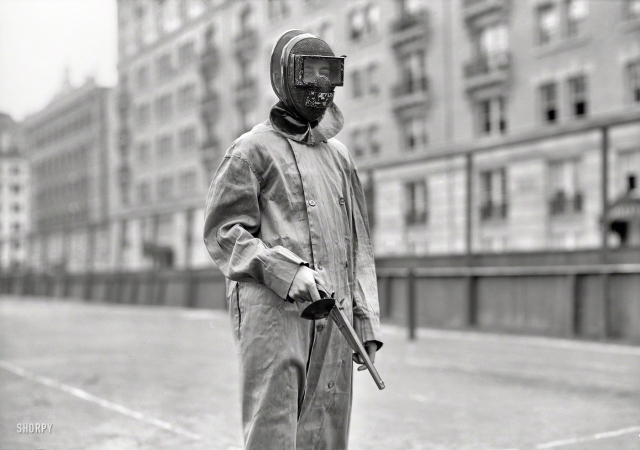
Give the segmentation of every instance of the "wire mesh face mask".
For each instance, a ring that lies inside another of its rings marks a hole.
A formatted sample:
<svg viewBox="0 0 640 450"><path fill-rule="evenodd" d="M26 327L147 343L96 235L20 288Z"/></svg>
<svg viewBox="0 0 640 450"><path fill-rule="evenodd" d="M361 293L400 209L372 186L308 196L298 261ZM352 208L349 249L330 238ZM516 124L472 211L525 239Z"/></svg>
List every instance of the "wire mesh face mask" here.
<svg viewBox="0 0 640 450"><path fill-rule="evenodd" d="M291 110L309 121L318 121L323 115L327 107L333 103L334 92L335 86L343 86L344 70L344 56L336 57L327 43L313 35L297 30L291 30L284 33L275 44L271 57L271 81L273 89L280 100Z"/></svg>

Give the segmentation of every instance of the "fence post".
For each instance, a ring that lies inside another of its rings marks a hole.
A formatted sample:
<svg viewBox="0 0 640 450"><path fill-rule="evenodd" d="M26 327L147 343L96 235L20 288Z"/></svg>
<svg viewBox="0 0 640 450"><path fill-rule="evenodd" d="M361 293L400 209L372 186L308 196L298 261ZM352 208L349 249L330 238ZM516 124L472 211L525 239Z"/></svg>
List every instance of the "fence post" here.
<svg viewBox="0 0 640 450"><path fill-rule="evenodd" d="M605 339L610 338L615 336L613 324L613 320L611 308L610 289L610 274L606 272L602 273L603 280L602 284L603 296L603 336Z"/></svg>
<svg viewBox="0 0 640 450"><path fill-rule="evenodd" d="M473 327L477 326L478 322L478 310L477 287L477 276L471 275L468 278L468 326Z"/></svg>
<svg viewBox="0 0 640 450"><path fill-rule="evenodd" d="M408 276L408 304L407 310L409 334L409 340L415 340L416 329L416 308L415 301L416 303L415 294L415 275L413 269L409 269Z"/></svg>
<svg viewBox="0 0 640 450"><path fill-rule="evenodd" d="M197 291L197 283L196 274L194 269L187 269L187 284L188 282L187 291L187 295L186 302L184 303L186 307L191 308L195 308L197 305L197 297L196 299Z"/></svg>
<svg viewBox="0 0 640 450"><path fill-rule="evenodd" d="M571 302L572 316L572 329L569 334L575 337L582 335L582 314L581 310L582 304L579 294L578 287L578 277L577 273L568 274L568 283L569 301Z"/></svg>

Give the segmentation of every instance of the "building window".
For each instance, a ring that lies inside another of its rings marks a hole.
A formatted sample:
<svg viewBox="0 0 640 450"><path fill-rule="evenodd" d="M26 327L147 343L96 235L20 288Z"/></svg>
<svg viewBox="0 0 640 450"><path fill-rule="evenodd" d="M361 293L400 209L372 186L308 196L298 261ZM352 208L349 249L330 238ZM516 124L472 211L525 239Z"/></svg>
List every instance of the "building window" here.
<svg viewBox="0 0 640 450"><path fill-rule="evenodd" d="M181 45L178 50L178 61L180 70L184 69L192 65L196 58L195 49L195 45L193 41L189 41Z"/></svg>
<svg viewBox="0 0 640 450"><path fill-rule="evenodd" d="M19 175L21 171L19 166L17 165L12 165L10 169L10 173L13 175Z"/></svg>
<svg viewBox="0 0 640 450"><path fill-rule="evenodd" d="M351 40L358 40L366 36L372 36L378 34L379 30L380 16L380 10L377 4L370 3L362 6L357 7L350 12L349 17L349 35Z"/></svg>
<svg viewBox="0 0 640 450"><path fill-rule="evenodd" d="M501 219L506 218L507 214L507 190L506 171L504 167L499 169L482 171L480 174L481 191L480 206L480 220Z"/></svg>
<svg viewBox="0 0 640 450"><path fill-rule="evenodd" d="M477 103L477 130L480 135L490 135L494 132L497 131L502 134L506 133L507 127L505 100L502 96L490 99L482 100Z"/></svg>
<svg viewBox="0 0 640 450"><path fill-rule="evenodd" d="M21 210L21 205L18 203L12 203L11 207L11 211L15 213L19 213Z"/></svg>
<svg viewBox="0 0 640 450"><path fill-rule="evenodd" d="M127 220L123 220L120 225L120 248L125 249L129 247L128 231L129 229Z"/></svg>
<svg viewBox="0 0 640 450"><path fill-rule="evenodd" d="M181 111L185 111L190 109L194 107L196 102L195 88L195 84L189 84L184 86L179 89L177 97L178 109Z"/></svg>
<svg viewBox="0 0 640 450"><path fill-rule="evenodd" d="M545 123L556 123L558 114L557 107L557 89L555 83L548 83L542 85L540 88L540 100L542 116L542 121Z"/></svg>
<svg viewBox="0 0 640 450"><path fill-rule="evenodd" d="M157 154L159 158L165 158L169 157L172 153L172 137L169 135L165 135L158 138L157 143Z"/></svg>
<svg viewBox="0 0 640 450"><path fill-rule="evenodd" d="M506 100L502 97L498 97L497 101L499 117L498 118L498 126L501 134L506 133L507 129L506 106Z"/></svg>
<svg viewBox="0 0 640 450"><path fill-rule="evenodd" d="M380 153L381 145L379 139L379 126L376 124L370 126L368 131L369 145L370 152L372 155L376 155Z"/></svg>
<svg viewBox="0 0 640 450"><path fill-rule="evenodd" d="M629 19L636 19L640 18L640 0L625 0L625 7L626 17Z"/></svg>
<svg viewBox="0 0 640 450"><path fill-rule="evenodd" d="M158 197L162 200L166 200L172 198L173 194L173 179L169 176L159 178L158 183Z"/></svg>
<svg viewBox="0 0 640 450"><path fill-rule="evenodd" d="M157 81L161 82L170 78L173 74L173 68L172 63L171 54L164 54L158 58L156 62L157 68Z"/></svg>
<svg viewBox="0 0 640 450"><path fill-rule="evenodd" d="M640 173L640 151L635 151L633 152L618 154L618 160L617 164L618 168L617 173L619 181L619 188L621 193L628 193L637 189L637 184Z"/></svg>
<svg viewBox="0 0 640 450"><path fill-rule="evenodd" d="M415 92L424 91L427 89L426 78L426 69L425 52L421 50L418 50L404 55L400 61L401 84L399 88L402 94L409 94Z"/></svg>
<svg viewBox="0 0 640 450"><path fill-rule="evenodd" d="M140 204L145 204L150 202L151 200L151 185L149 181L142 181L138 186L138 200Z"/></svg>
<svg viewBox="0 0 640 450"><path fill-rule="evenodd" d="M495 25L486 27L481 30L476 44L479 45L478 52L486 61L490 68L504 64L504 60L509 50L508 28L506 23L500 23Z"/></svg>
<svg viewBox="0 0 640 450"><path fill-rule="evenodd" d="M355 157L359 157L364 155L365 151L364 146L361 141L362 130L358 129L354 129L351 134L351 143L353 151Z"/></svg>
<svg viewBox="0 0 640 450"><path fill-rule="evenodd" d="M169 119L172 115L173 111L172 104L172 98L171 94L166 94L156 99L155 107L155 113L158 120L165 120Z"/></svg>
<svg viewBox="0 0 640 450"><path fill-rule="evenodd" d="M568 84L570 106L573 116L578 118L586 116L588 111L587 90L587 85L586 76L582 75L570 78L569 77Z"/></svg>
<svg viewBox="0 0 640 450"><path fill-rule="evenodd" d="M268 0L268 14L269 20L274 21L282 19L289 15L290 9L288 4L288 0Z"/></svg>
<svg viewBox="0 0 640 450"><path fill-rule="evenodd" d="M428 196L426 180L422 179L420 180L412 181L405 183L405 192L406 198L405 205L405 225L423 225L427 223L428 217Z"/></svg>
<svg viewBox="0 0 640 450"><path fill-rule="evenodd" d="M368 4L364 9L365 29L367 34L374 35L378 33L378 29L380 20L380 9L378 5L374 4Z"/></svg>
<svg viewBox="0 0 640 450"><path fill-rule="evenodd" d="M352 81L352 92L353 98L358 98L363 95L363 91L362 72L359 70L354 70L351 75Z"/></svg>
<svg viewBox="0 0 640 450"><path fill-rule="evenodd" d="M581 25L588 15L588 4L586 0L565 0L566 34L567 37L575 37L579 35Z"/></svg>
<svg viewBox="0 0 640 450"><path fill-rule="evenodd" d="M20 185L16 184L12 184L10 187L11 192L16 195L20 194L22 188Z"/></svg>
<svg viewBox="0 0 640 450"><path fill-rule="evenodd" d="M136 117L137 125L141 129L146 127L149 124L151 112L150 105L147 103L138 106L137 111Z"/></svg>
<svg viewBox="0 0 640 450"><path fill-rule="evenodd" d="M196 188L196 174L195 170L188 170L190 171L183 172L180 176L180 189L183 194L189 194L194 192Z"/></svg>
<svg viewBox="0 0 640 450"><path fill-rule="evenodd" d="M424 146L428 144L428 134L426 128L426 121L424 117L419 116L415 117L411 117L403 120L402 125L402 132L404 143L404 149L411 151Z"/></svg>
<svg viewBox="0 0 640 450"><path fill-rule="evenodd" d="M357 40L361 38L364 34L365 30L365 19L363 9L358 8L351 11L349 15L349 24L350 30L349 35L351 40Z"/></svg>
<svg viewBox="0 0 640 450"><path fill-rule="evenodd" d="M194 127L185 128L179 131L179 147L180 151L185 151L193 149L196 145L196 130Z"/></svg>
<svg viewBox="0 0 640 450"><path fill-rule="evenodd" d="M245 35L251 31L252 27L252 23L253 17L252 10L250 6L246 6L241 12L239 18L240 30L240 35Z"/></svg>
<svg viewBox="0 0 640 450"><path fill-rule="evenodd" d="M368 91L370 95L378 95L380 88L378 75L379 73L379 68L377 63L371 63L367 69L367 77Z"/></svg>
<svg viewBox="0 0 640 450"><path fill-rule="evenodd" d="M568 213L574 213L582 211L583 207L583 196L580 188L579 171L579 161L576 159L554 161L549 163L550 211L550 215L558 215Z"/></svg>
<svg viewBox="0 0 640 450"><path fill-rule="evenodd" d="M138 68L137 74L136 79L137 77L137 86L139 90L145 90L149 85L149 67L145 65Z"/></svg>
<svg viewBox="0 0 640 450"><path fill-rule="evenodd" d="M559 20L557 8L552 4L546 4L538 7L536 15L537 21L537 34L538 44L543 45L552 42L556 37L558 32Z"/></svg>
<svg viewBox="0 0 640 450"><path fill-rule="evenodd" d="M630 94L631 99L633 103L640 103L640 61L636 61L629 64L627 69L628 79Z"/></svg>
<svg viewBox="0 0 640 450"><path fill-rule="evenodd" d="M137 145L137 158L138 162L143 163L148 162L150 159L150 146L148 142L143 142Z"/></svg>
<svg viewBox="0 0 640 450"><path fill-rule="evenodd" d="M479 126L480 134L483 134L487 135L491 134L491 100L486 100L478 102L478 112Z"/></svg>

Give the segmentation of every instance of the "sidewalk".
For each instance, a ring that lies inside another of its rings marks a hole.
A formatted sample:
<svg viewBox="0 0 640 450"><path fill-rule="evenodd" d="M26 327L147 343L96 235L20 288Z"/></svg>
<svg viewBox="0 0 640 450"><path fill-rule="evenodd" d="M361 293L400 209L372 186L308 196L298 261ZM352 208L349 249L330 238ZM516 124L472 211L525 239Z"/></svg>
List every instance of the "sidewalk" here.
<svg viewBox="0 0 640 450"><path fill-rule="evenodd" d="M0 297L0 449L241 449L237 359L226 312L218 311L84 303ZM403 328L384 326L385 344L375 363L388 388L379 392L367 372L356 372L351 439L351 450L386 449L640 449L640 347L457 331L420 330L418 340L410 343ZM18 434L18 424L52 424L52 432Z"/></svg>

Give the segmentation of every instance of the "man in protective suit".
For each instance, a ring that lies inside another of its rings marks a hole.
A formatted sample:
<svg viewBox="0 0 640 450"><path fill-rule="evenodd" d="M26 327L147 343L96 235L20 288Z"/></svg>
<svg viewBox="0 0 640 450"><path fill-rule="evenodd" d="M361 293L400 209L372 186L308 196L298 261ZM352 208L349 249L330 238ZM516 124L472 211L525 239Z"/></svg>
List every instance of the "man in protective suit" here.
<svg viewBox="0 0 640 450"><path fill-rule="evenodd" d="M333 102L334 87L343 85L343 57L335 57L330 47L321 39L298 30L290 30L278 39L271 56L271 84L280 101L271 109L270 118L236 140L228 150L211 183L205 214L204 239L209 253L227 279L227 291L230 313L237 338L242 367L242 418L246 449L315 449L338 450L347 448L352 392L352 361L362 364L331 319L309 321L300 317L308 302L321 299L320 292L334 293L373 361L377 350L382 346L375 269L364 195L355 164L345 146L332 137L342 129L343 116Z"/></svg>

